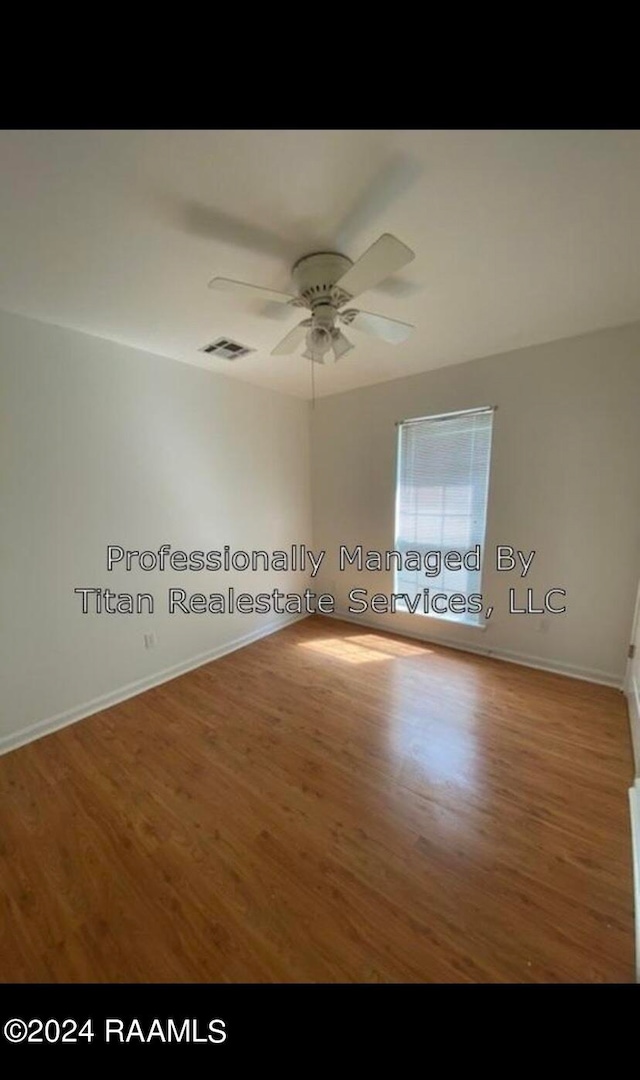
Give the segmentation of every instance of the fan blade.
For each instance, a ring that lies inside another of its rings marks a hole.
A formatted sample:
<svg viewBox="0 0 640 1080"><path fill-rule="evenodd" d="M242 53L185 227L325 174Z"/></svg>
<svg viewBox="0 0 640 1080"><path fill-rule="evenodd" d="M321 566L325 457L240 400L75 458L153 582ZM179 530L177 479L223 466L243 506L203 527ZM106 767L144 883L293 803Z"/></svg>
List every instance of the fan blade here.
<svg viewBox="0 0 640 1080"><path fill-rule="evenodd" d="M338 360L354 347L341 330L335 329L332 335L332 347L336 361Z"/></svg>
<svg viewBox="0 0 640 1080"><path fill-rule="evenodd" d="M416 183L423 171L423 166L418 160L403 153L395 153L387 159L362 191L356 203L345 216L336 230L337 250L346 251L357 249L358 243L364 233L378 223L382 224L391 209Z"/></svg>
<svg viewBox="0 0 640 1080"><path fill-rule="evenodd" d="M336 287L353 297L376 286L381 282L414 259L415 255L407 246L390 234L386 233L374 242L349 270L335 283Z"/></svg>
<svg viewBox="0 0 640 1080"><path fill-rule="evenodd" d="M297 302L297 297L291 294L279 292L266 288L246 283L224 278L216 277L209 282L209 288L230 291L237 291L252 295L261 299L283 304L293 304Z"/></svg>
<svg viewBox="0 0 640 1080"><path fill-rule="evenodd" d="M340 318L345 324L363 332L372 335L392 344L398 344L407 340L415 327L409 324L372 313L351 309L340 314Z"/></svg>
<svg viewBox="0 0 640 1080"><path fill-rule="evenodd" d="M203 203L188 202L184 204L177 203L174 213L186 231L201 237L218 241L233 247L266 254L290 263L295 260L297 247L290 241L260 226L255 225Z"/></svg>
<svg viewBox="0 0 640 1080"><path fill-rule="evenodd" d="M311 320L304 320L290 331L271 351L271 355L284 355L292 353L296 350L305 338Z"/></svg>

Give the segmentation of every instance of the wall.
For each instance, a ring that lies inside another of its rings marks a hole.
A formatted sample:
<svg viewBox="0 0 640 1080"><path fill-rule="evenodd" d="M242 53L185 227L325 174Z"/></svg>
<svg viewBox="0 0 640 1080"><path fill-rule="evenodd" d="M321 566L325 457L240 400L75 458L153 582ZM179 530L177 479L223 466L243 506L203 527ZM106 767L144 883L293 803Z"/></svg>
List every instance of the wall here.
<svg viewBox="0 0 640 1080"><path fill-rule="evenodd" d="M289 620L268 615L167 615L165 599L169 585L209 593L232 585L252 591L262 588L301 591L307 579L296 573L232 574L106 571L106 545L112 543L135 549L156 549L164 542L183 549L233 547L271 550L311 540L307 403L90 336L14 316L0 314L0 508L0 593L3 599L0 632L0 749L15 745L57 723L93 711L126 689L158 680L159 673L228 648L232 643ZM156 594L157 606L154 616L82 615L74 588L93 586ZM150 630L157 634L157 648L145 651L142 635Z"/></svg>
<svg viewBox="0 0 640 1080"><path fill-rule="evenodd" d="M483 630L419 615L366 615L377 626L547 666L619 685L624 675L640 559L640 323L635 324L502 354L322 399L312 412L312 480L315 546L328 550L319 584L335 593L343 611L349 589L357 586L387 593L393 591L392 574L335 570L339 544L383 550L393 547L397 420L487 405L496 405L483 589L496 611ZM525 582L538 592L554 585L568 589L567 615L547 618L507 614L508 589L518 583L511 574L497 574L492 554L500 543L538 552Z"/></svg>

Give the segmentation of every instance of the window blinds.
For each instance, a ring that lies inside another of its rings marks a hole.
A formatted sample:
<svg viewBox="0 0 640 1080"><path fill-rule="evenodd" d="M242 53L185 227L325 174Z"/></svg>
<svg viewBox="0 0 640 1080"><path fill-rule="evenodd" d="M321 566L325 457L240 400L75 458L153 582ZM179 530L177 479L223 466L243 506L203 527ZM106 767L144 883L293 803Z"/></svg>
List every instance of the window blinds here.
<svg viewBox="0 0 640 1080"><path fill-rule="evenodd" d="M488 408L463 413L406 421L399 425L399 446L395 548L400 551L438 551L442 553L453 550L463 553L484 542L489 475L493 410ZM466 594L480 591L480 571L466 570L443 570L438 576L425 578L424 571L399 570L394 587L411 595L420 594L425 586L447 594L460 592Z"/></svg>

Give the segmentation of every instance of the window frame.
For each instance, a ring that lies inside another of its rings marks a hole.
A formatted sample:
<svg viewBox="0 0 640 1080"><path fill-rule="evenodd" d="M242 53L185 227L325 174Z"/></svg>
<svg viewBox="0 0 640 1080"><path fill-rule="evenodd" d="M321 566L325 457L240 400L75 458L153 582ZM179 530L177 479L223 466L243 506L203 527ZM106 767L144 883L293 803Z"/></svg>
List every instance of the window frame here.
<svg viewBox="0 0 640 1080"><path fill-rule="evenodd" d="M400 536L400 514L403 426L425 422L444 422L467 416L482 414L490 414L487 475L482 535L478 541L480 545L481 558L477 589L472 592L481 594L484 574L484 556L489 510L495 412L498 406L480 406L467 409L416 417L410 417L396 423L396 456L394 518L394 550L401 551ZM482 612L478 613L425 612L420 604L417 610L412 612L399 598L396 602L397 610L405 614L486 630L486 622ZM398 580L404 571L394 567L393 574L393 595L400 595L408 590L406 586L399 585ZM435 590L449 595L460 592L467 597L473 593L462 589L452 589L440 587ZM427 550L439 550L443 558L446 552L459 549L452 546L438 548L434 547ZM424 586L430 588L434 578L424 575Z"/></svg>

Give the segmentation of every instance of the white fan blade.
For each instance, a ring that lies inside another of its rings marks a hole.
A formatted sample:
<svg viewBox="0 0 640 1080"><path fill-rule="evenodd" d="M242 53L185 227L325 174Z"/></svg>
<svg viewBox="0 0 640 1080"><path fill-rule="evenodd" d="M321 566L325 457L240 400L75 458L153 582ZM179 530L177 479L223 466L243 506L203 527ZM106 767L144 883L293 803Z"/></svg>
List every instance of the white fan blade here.
<svg viewBox="0 0 640 1080"><path fill-rule="evenodd" d="M336 232L339 251L357 250L357 244L364 232L385 219L391 207L413 187L424 171L424 165L415 158L403 153L393 153L384 163L361 193L355 206L346 214Z"/></svg>
<svg viewBox="0 0 640 1080"><path fill-rule="evenodd" d="M398 344L408 340L414 328L411 324L407 324L403 322L367 312L351 309L342 313L340 317L345 324L363 332L372 335L392 344Z"/></svg>
<svg viewBox="0 0 640 1080"><path fill-rule="evenodd" d="M386 233L374 242L356 262L335 284L341 290L353 297L374 287L414 259L415 255L407 246L390 234Z"/></svg>
<svg viewBox="0 0 640 1080"><path fill-rule="evenodd" d="M271 351L271 355L284 355L292 353L296 350L305 338L311 320L304 320L290 331Z"/></svg>
<svg viewBox="0 0 640 1080"><path fill-rule="evenodd" d="M230 291L236 291L253 295L264 300L269 300L276 303L291 304L297 301L297 297L288 293L284 293L246 283L224 278L216 277L209 282L209 288Z"/></svg>

